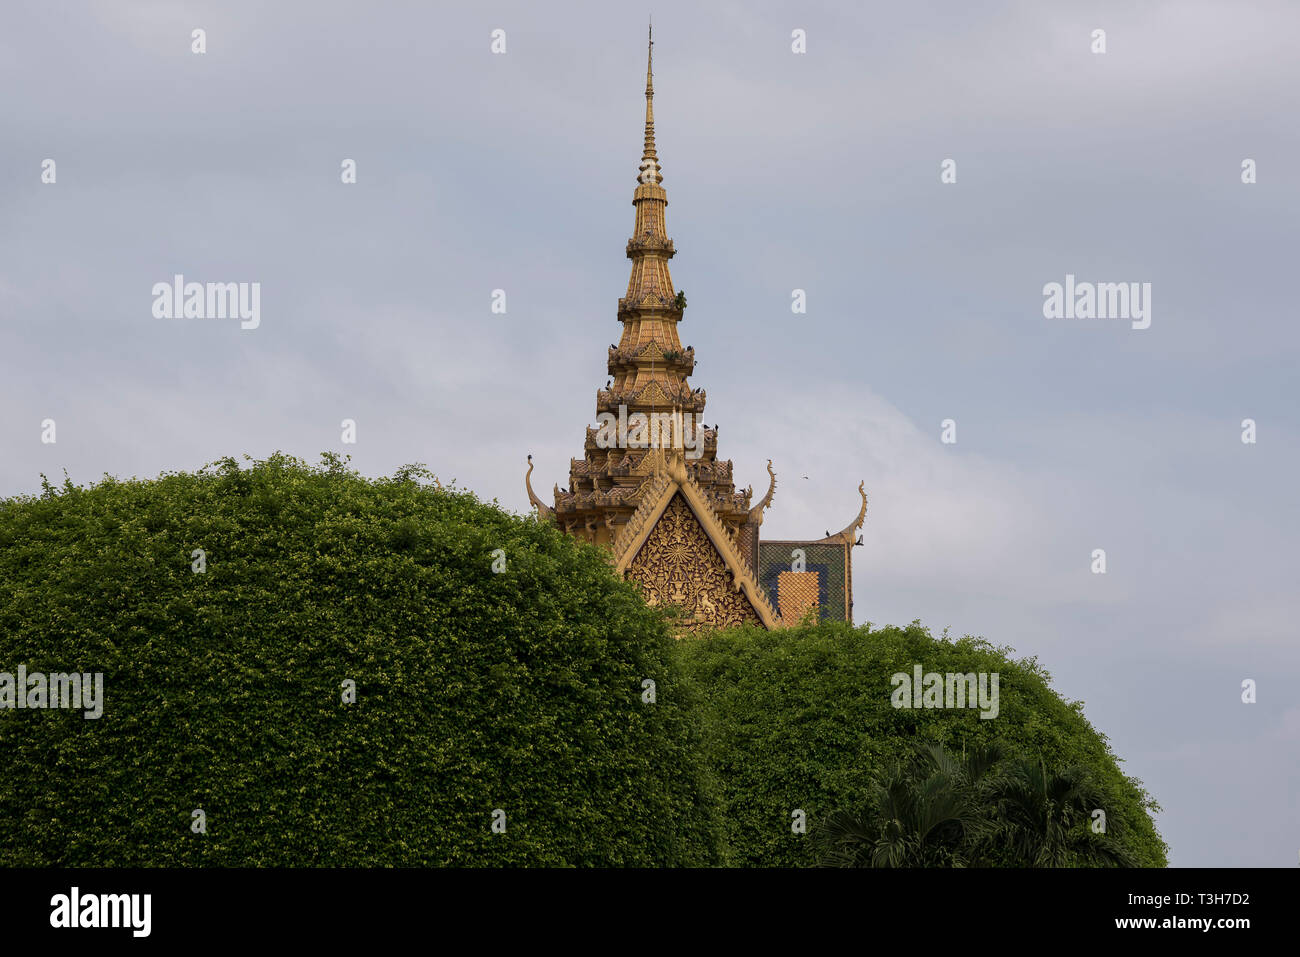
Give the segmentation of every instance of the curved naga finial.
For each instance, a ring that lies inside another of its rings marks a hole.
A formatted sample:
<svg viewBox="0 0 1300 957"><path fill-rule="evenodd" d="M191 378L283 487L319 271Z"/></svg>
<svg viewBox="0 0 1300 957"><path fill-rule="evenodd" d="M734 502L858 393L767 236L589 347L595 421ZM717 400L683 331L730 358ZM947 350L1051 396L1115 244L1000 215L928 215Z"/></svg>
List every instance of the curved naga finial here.
<svg viewBox="0 0 1300 957"><path fill-rule="evenodd" d="M859 483L858 491L863 501L857 518L837 534L829 535L823 541L827 543L840 543L852 546L860 543L855 540L854 532L864 524L868 505L868 499L864 489L865 481Z"/></svg>
<svg viewBox="0 0 1300 957"><path fill-rule="evenodd" d="M770 506L776 486L776 477L772 467L772 463L769 458L767 466L770 478L769 489L763 498L749 512L747 521L751 524L761 524L764 511Z"/></svg>
<svg viewBox="0 0 1300 957"><path fill-rule="evenodd" d="M547 519L553 517L553 509L545 504L535 495L531 485L530 477L533 470L533 466L531 454L528 454L528 468L525 478L527 493L531 504L536 507L540 518Z"/></svg>

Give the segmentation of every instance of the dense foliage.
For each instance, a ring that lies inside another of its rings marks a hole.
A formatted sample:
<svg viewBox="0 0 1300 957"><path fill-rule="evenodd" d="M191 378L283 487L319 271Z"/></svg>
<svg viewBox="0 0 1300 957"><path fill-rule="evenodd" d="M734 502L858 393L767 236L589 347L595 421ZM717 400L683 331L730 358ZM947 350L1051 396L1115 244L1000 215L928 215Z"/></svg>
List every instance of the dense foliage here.
<svg viewBox="0 0 1300 957"><path fill-rule="evenodd" d="M1060 774L1086 775L1090 800L1097 800L1106 814L1108 834L1134 864L1164 867L1167 851L1148 813L1158 809L1139 782L1123 775L1104 738L1084 719L1081 702L1064 702L1049 686L1050 677L1033 659L1019 660L979 639L937 639L917 623L905 628L824 623L770 633L754 628L735 629L680 643L678 650L706 702L706 747L723 792L730 864L757 866L805 866L819 861L818 829L834 824L836 814L858 813L871 828L883 777L914 759L921 745L938 744L957 754L999 744L1011 760L1027 759ZM918 663L928 672L999 673L999 716L983 720L975 709L894 708L892 674L911 674ZM1026 858L1007 846L1004 853L980 862L1015 864ZM796 812L802 811L809 833L795 833ZM1024 795L1024 807L1032 807L1033 795Z"/></svg>
<svg viewBox="0 0 1300 957"><path fill-rule="evenodd" d="M1042 668L977 639L945 640L918 626L875 629L824 622L773 633L749 627L673 642L663 613L644 607L633 585L616 580L603 554L534 519L511 516L463 491L431 487L418 466L371 482L329 454L319 468L280 455L243 467L227 458L197 473L82 487L44 485L43 495L0 500L0 673L104 673L103 716L87 720L81 710L0 710L0 865L796 865L1165 864L1165 847L1150 818L1154 803L1073 704L1053 693ZM894 708L890 677L920 664L926 671L1000 674L999 716L982 721L978 710ZM1106 811L1106 840L1089 835L1084 820L1093 806ZM645 678L654 680L654 704L643 700ZM504 812L504 834L491 825Z"/></svg>
<svg viewBox="0 0 1300 957"><path fill-rule="evenodd" d="M1137 862L1127 845L1108 829L1103 810L1107 799L1086 766L1076 765L1057 773L1038 758L1007 759L999 746L975 746L957 755L934 744L918 749L910 761L898 761L874 775L865 800L856 809L833 812L813 834L819 846L819 862L830 867L933 867L1012 866L1023 867L1134 866Z"/></svg>
<svg viewBox="0 0 1300 957"><path fill-rule="evenodd" d="M90 488L45 486L44 495L0 500L0 672L104 672L103 717L88 721L80 710L0 710L0 865L690 865L719 860L718 828L689 691L679 677L664 621L644 606L631 585L616 580L600 553L533 519L515 518L465 492L432 488L414 466L377 482L362 479L331 455L319 469L278 455L244 468L229 458L196 474L167 474L154 481L104 481ZM657 703L644 704L642 681L657 682ZM505 812L505 834L491 830L495 808ZM344 681L356 682L356 703L344 703ZM206 834L194 833L195 809L206 815Z"/></svg>

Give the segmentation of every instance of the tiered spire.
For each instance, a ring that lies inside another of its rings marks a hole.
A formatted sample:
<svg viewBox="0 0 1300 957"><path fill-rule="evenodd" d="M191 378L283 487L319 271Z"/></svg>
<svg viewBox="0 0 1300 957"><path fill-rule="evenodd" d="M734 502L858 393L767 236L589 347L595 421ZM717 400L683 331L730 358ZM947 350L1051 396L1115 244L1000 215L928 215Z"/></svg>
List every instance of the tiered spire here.
<svg viewBox="0 0 1300 957"><path fill-rule="evenodd" d="M683 348L676 328L682 317L684 301L674 290L668 262L676 253L666 231L666 199L655 141L653 102L653 38L652 27L648 37L644 147L633 202L636 209L634 232L625 251L632 264L627 293L619 303L619 319L624 324L620 343L609 359L609 372L614 378L612 392L630 413L666 411L703 412L703 392L693 392L686 382L694 367L693 353Z"/></svg>
<svg viewBox="0 0 1300 957"><path fill-rule="evenodd" d="M749 494L736 492L729 462L716 461L717 429L704 430L700 418L706 400L704 389L694 389L687 383L695 364L693 349L684 347L677 332L686 301L675 291L668 265L676 250L666 231L666 199L655 141L653 98L653 31L648 36L644 146L633 201L636 212L634 230L625 251L632 264L626 295L618 301L618 318L623 328L618 344L610 346L608 358L609 385L597 391L597 412L630 421L634 416L671 415L679 422L688 419L701 430L699 447L692 450L684 465L706 498L732 532L749 517ZM650 449L626 445L610 449L598 437L598 429L588 428L583 458L571 460L569 489L557 492L555 514L565 529L599 543L610 544L638 506L643 486L667 461L661 445Z"/></svg>
<svg viewBox="0 0 1300 957"><path fill-rule="evenodd" d="M633 201L636 211L633 237L629 241L626 254L633 262L627 295L620 303L620 320L628 321L627 313L640 307L659 308L663 311L674 310L671 332L657 321L648 330L648 338L676 341L675 323L681 318L681 310L673 303L676 297L667 263L676 252L666 232L666 193L661 185L663 178L655 143L653 104L653 39L650 35L647 59L645 139ZM665 347L668 351L680 351L680 341L673 348ZM632 330L639 336L635 341L641 341L639 328Z"/></svg>
<svg viewBox="0 0 1300 957"><path fill-rule="evenodd" d="M632 264L626 295L618 300L619 342L608 347L609 382L596 393L597 427L587 427L582 457L571 459L567 489L555 485L553 509L541 501L531 486L531 455L524 483L530 500L541 516L581 540L606 547L618 574L640 584L647 602L685 609L688 629L753 621L769 628L781 626L783 614L797 619L812 605L825 605L837 619L852 621L851 549L866 514L866 492L861 485L862 507L856 519L840 533L814 541L759 541L764 512L771 504L777 480L770 459L768 492L751 508L752 488L736 489L731 461L718 460L718 429L702 425L706 393L688 384L695 367L694 349L682 345L678 330L686 305L685 295L674 290L668 263L676 253L665 227L667 199L654 137L653 32L648 35L644 145L633 200L636 221L625 251ZM784 571L795 546L842 549L843 561L822 551L817 570Z"/></svg>

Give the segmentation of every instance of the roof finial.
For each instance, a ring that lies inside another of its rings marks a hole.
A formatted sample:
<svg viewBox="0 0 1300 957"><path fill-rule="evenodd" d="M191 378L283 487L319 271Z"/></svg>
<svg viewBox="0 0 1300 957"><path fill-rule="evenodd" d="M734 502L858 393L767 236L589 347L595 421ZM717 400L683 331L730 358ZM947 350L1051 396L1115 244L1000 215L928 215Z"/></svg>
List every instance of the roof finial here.
<svg viewBox="0 0 1300 957"><path fill-rule="evenodd" d="M663 178L657 159L654 137L653 86L652 60L653 48L653 34L651 21L648 37L645 137L643 157L639 169L639 181L643 184L660 184Z"/></svg>

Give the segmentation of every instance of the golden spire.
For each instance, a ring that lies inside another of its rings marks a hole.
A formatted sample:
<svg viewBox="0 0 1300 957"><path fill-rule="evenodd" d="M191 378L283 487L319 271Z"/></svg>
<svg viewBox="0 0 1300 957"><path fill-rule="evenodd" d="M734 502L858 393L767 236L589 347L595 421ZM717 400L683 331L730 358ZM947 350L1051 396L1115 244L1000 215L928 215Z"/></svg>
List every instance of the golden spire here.
<svg viewBox="0 0 1300 957"><path fill-rule="evenodd" d="M639 169L639 182L646 184L652 183L656 184L661 183L663 178L657 159L654 136L653 91L652 57L653 49L652 24L649 31L647 70L645 135L643 156Z"/></svg>
<svg viewBox="0 0 1300 957"><path fill-rule="evenodd" d="M636 211L634 231L627 247L627 257L633 260L627 295L620 303L621 310L643 306L661 308L673 304L675 296L667 264L676 252L666 232L665 209L667 202L655 146L653 104L653 41L651 32L649 42L647 64L645 144L633 201ZM642 342L638 324L633 327L630 339L625 329L625 345ZM661 337L654 329L649 329L651 339ZM680 351L680 344L673 344L671 351Z"/></svg>

